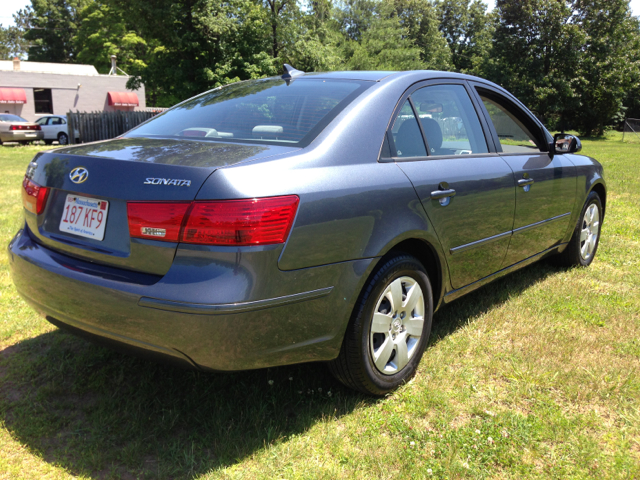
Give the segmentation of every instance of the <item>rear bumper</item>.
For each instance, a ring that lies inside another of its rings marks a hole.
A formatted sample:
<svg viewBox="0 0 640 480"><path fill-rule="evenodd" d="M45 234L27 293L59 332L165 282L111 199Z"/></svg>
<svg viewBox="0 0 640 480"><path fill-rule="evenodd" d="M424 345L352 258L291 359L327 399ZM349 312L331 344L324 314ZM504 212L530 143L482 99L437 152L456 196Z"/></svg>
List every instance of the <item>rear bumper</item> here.
<svg viewBox="0 0 640 480"><path fill-rule="evenodd" d="M7 132L0 133L0 140L3 142L34 141L44 139L44 133L41 131L11 131Z"/></svg>
<svg viewBox="0 0 640 480"><path fill-rule="evenodd" d="M327 361L337 356L351 311L364 280L375 262L367 259L287 272L277 270L277 251L273 251L273 268L267 272L263 266L247 264L240 260L242 254L232 254L237 260L226 265L220 261L220 254L202 249L180 251L166 276L142 278L137 274L121 279L113 273L126 271L92 265L46 248L34 241L27 228L17 234L9 245L10 270L17 289L23 298L56 325L70 327L73 331L134 352L145 352L154 357L164 357L205 369L224 371L242 370L313 361Z"/></svg>

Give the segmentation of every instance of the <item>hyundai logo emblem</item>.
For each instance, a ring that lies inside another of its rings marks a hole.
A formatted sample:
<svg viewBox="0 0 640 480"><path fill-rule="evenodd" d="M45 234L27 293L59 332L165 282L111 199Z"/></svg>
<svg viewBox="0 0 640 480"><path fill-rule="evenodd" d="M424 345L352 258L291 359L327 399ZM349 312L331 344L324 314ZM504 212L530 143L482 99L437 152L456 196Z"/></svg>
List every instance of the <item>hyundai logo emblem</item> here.
<svg viewBox="0 0 640 480"><path fill-rule="evenodd" d="M77 184L80 184L87 180L89 174L87 169L84 167L77 167L70 171L69 177L71 181Z"/></svg>

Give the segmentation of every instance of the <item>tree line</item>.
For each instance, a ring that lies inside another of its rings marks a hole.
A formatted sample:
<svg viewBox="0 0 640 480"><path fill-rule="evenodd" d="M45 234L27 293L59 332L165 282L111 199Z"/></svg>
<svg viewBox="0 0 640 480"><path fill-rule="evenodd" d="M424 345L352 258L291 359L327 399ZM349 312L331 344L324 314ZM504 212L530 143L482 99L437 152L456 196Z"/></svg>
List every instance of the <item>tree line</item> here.
<svg viewBox="0 0 640 480"><path fill-rule="evenodd" d="M31 0L31 5L14 15L16 25L0 29L0 56L8 58L18 55L33 61L93 64L101 74L110 71L110 55L118 55L118 66L130 75L129 85L132 89L144 82L149 106L169 106L206 90L237 81L281 74L283 62L303 71L432 69L462 72L486 78L504 86L531 108L550 129L575 129L586 135L601 134L608 125L619 124L625 116L640 117L640 22L631 13L628 0L498 0L492 13L481 0L307 0L136 0Z"/></svg>

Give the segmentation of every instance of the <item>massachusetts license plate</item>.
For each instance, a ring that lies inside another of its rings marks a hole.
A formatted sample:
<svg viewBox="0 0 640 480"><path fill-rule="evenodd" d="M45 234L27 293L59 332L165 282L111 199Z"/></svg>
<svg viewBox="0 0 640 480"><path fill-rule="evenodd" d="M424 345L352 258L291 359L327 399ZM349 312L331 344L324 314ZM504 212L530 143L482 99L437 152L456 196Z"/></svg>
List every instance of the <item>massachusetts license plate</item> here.
<svg viewBox="0 0 640 480"><path fill-rule="evenodd" d="M60 223L59 230L65 232L102 241L104 237L107 216L109 205L108 201L79 196L72 194L68 194L66 198L62 216Z"/></svg>

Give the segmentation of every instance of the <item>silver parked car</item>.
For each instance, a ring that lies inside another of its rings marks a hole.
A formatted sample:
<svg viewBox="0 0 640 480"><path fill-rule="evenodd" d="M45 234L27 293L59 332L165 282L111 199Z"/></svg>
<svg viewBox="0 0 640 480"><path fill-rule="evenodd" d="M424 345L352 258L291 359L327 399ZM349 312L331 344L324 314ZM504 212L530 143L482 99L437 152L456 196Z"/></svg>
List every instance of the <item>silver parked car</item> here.
<svg viewBox="0 0 640 480"><path fill-rule="evenodd" d="M41 126L33 122L29 122L23 118L12 114L0 114L0 144L7 142L18 142L24 144L34 141L43 139L44 135L42 131Z"/></svg>

